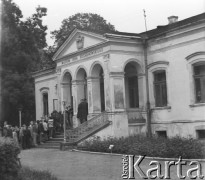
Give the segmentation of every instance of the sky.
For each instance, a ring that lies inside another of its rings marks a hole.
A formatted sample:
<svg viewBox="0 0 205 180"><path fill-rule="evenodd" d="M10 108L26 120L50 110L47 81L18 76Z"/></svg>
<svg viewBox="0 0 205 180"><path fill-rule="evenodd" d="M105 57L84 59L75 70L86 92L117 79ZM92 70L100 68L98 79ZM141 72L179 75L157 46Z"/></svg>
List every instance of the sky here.
<svg viewBox="0 0 205 180"><path fill-rule="evenodd" d="M143 13L143 9L145 9L146 13L147 29L150 30L155 28L159 25L164 25L168 24L167 17L174 15L179 17L179 21L201 13L205 12L205 0L12 0L17 4L21 10L25 19L35 13L35 8L39 5L47 8L47 16L43 18L44 25L48 25L47 37L47 41L48 45L53 45L53 41L51 38L50 32L59 29L63 20L64 19L77 13L95 13L101 16L110 23L115 26L116 30L124 32L136 33L145 32L145 23Z"/></svg>

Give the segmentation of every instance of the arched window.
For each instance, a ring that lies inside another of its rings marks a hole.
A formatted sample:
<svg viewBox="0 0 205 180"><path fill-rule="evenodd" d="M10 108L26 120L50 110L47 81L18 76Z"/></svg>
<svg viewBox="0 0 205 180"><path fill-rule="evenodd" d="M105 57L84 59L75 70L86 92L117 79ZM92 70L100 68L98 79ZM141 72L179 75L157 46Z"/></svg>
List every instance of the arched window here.
<svg viewBox="0 0 205 180"><path fill-rule="evenodd" d="M205 101L205 62L199 62L194 64L193 65L193 74L195 89L195 99L196 103L204 103Z"/></svg>
<svg viewBox="0 0 205 180"><path fill-rule="evenodd" d="M166 77L166 71L164 70L159 70L154 72L154 87L155 104L156 107L162 107L167 106L167 94Z"/></svg>
<svg viewBox="0 0 205 180"><path fill-rule="evenodd" d="M139 75L138 69L139 65L135 62L129 62L125 67L125 90L127 102L127 107L130 108L139 108L139 94L138 77L138 73Z"/></svg>

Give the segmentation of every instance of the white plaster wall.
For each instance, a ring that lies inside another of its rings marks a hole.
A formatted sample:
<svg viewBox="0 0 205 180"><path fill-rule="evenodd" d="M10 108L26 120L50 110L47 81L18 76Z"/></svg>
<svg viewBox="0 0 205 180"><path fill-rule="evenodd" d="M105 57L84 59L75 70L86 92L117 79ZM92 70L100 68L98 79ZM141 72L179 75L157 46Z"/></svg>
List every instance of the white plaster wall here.
<svg viewBox="0 0 205 180"><path fill-rule="evenodd" d="M128 127L127 118L125 113L119 113L114 115L114 114L109 116L109 120L111 121L111 124L107 127L103 129L95 134L94 135L94 136L98 136L102 139L106 139L110 137L116 137L118 138L123 137L127 137L129 135L128 131ZM89 137L91 138L87 138L86 140L92 139L94 137Z"/></svg>
<svg viewBox="0 0 205 180"><path fill-rule="evenodd" d="M165 122L185 120L203 120L201 124L205 123L205 106L195 107L190 107L191 103L191 98L193 95L190 89L194 88L194 84L191 84L190 78L192 78L190 70L191 70L189 63L185 58L189 55L195 52L204 51L205 47L205 33L204 29L200 31L191 32L172 38L157 40L151 42L151 46L149 47L148 58L149 63L160 61L167 61L170 63L167 67L167 82L168 102L172 109L162 109L154 110L153 115L153 121ZM192 132L191 128L195 124L181 124L176 126L179 127L180 125L180 133L185 135L189 132ZM151 80L150 85L150 92L151 96L152 108L154 108L153 83ZM170 135L176 134L179 130L178 128L174 128ZM184 130L181 130L182 126Z"/></svg>
<svg viewBox="0 0 205 180"><path fill-rule="evenodd" d="M159 131L162 130L162 131L166 130L167 132L167 136L170 137L179 136L189 138L189 137L196 138L197 138L197 132L196 134L197 127L201 127L203 123L203 122L190 121L188 122L177 122L177 121L173 123L161 124L153 124L153 134L155 134L159 129Z"/></svg>
<svg viewBox="0 0 205 180"><path fill-rule="evenodd" d="M53 99L58 99L55 88L56 83L57 85L57 80L55 76L53 75L49 77L51 78L46 77L42 77L38 78L35 79L35 87L36 105L36 118L37 120L41 119L43 112L42 95L41 89L44 88L48 88L48 103L49 113L50 115L53 110Z"/></svg>

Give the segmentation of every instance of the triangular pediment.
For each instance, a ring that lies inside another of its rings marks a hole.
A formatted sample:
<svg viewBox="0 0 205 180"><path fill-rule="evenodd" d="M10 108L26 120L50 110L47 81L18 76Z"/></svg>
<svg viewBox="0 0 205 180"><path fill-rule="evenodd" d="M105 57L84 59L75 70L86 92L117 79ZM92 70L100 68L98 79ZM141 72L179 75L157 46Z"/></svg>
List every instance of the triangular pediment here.
<svg viewBox="0 0 205 180"><path fill-rule="evenodd" d="M76 52L80 52L81 50L86 49L107 41L106 38L103 37L103 35L91 32L84 31L76 29L70 34L70 35L67 39L61 46L54 55L53 58L53 60L59 59L63 57Z"/></svg>

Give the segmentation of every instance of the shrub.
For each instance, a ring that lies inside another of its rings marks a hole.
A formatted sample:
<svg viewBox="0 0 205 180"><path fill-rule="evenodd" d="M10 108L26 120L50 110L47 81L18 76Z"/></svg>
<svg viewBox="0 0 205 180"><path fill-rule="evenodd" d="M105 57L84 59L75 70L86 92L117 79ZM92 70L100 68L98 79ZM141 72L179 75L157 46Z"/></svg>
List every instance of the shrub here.
<svg viewBox="0 0 205 180"><path fill-rule="evenodd" d="M8 179L12 179L12 177L16 177L18 173L19 167L20 169L18 162L18 154L20 153L20 149L17 144L12 140L14 139L8 138L0 137L0 179L6 180Z"/></svg>
<svg viewBox="0 0 205 180"><path fill-rule="evenodd" d="M31 169L27 167L23 167L20 171L18 176L19 177L14 180L59 180L54 176L48 171L39 171Z"/></svg>
<svg viewBox="0 0 205 180"><path fill-rule="evenodd" d="M183 158L203 158L203 148L202 144L198 140L191 138L184 138L176 136L176 137L165 139L167 138L162 138L154 137L150 138L150 139L144 136L138 135L134 135L136 136L132 136L124 138L114 138L110 137L106 139L103 140L99 137L94 137L90 140L85 142L84 144L87 150L99 152L110 152L109 147L112 143L114 146L111 152L116 153L124 154L143 155L157 157L179 158L180 155Z"/></svg>

